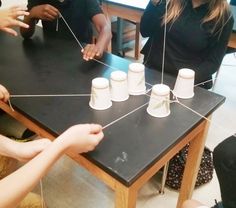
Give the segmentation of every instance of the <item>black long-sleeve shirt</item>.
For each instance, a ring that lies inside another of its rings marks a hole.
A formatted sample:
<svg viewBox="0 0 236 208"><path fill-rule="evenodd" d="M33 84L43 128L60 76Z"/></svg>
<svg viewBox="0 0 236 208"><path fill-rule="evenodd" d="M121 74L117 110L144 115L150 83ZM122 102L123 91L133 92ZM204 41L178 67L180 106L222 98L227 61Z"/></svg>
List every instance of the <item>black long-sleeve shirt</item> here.
<svg viewBox="0 0 236 208"><path fill-rule="evenodd" d="M165 66L164 71L175 76L178 74L178 70L182 68L189 68L195 70L195 83L199 83L211 79L211 75L216 72L219 68L223 58L232 29L233 23L233 19L229 14L225 17L227 20L220 34L218 28L213 34L211 29L215 26L213 21L202 24L202 20L208 12L208 4L205 4L193 9L192 0L186 0L186 4L183 11L175 22L167 24L166 48L165 55ZM150 1L142 17L140 30L143 37L150 37L141 52L144 54L144 62L147 67L161 70L162 66L164 35L164 26L162 23L162 19L165 12L165 7L166 1L162 0L159 4L155 5Z"/></svg>
<svg viewBox="0 0 236 208"><path fill-rule="evenodd" d="M92 25L92 17L98 14L103 13L97 0L65 0L61 1L57 0L28 0L28 10L31 10L33 7L44 4L49 4L57 8L63 16L79 41L86 43L91 43L93 34ZM43 27L44 32L56 36L66 38L74 38L61 17L58 20L58 31L56 31L57 25L57 20L51 21L42 21Z"/></svg>

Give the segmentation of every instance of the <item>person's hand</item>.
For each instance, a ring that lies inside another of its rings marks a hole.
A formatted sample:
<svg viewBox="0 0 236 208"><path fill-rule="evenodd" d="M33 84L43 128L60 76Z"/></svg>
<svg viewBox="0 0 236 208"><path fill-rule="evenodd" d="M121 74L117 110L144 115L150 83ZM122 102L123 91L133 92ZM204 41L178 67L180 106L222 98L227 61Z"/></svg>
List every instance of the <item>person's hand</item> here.
<svg viewBox="0 0 236 208"><path fill-rule="evenodd" d="M87 44L81 52L83 53L83 59L87 61L92 59L95 58L101 58L103 54L103 49L97 45L95 44Z"/></svg>
<svg viewBox="0 0 236 208"><path fill-rule="evenodd" d="M10 27L12 27L17 26L26 28L30 27L28 25L24 23L19 20L16 19L20 16L26 15L26 16L30 14L24 10L27 10L21 6L15 6L7 9L4 9L0 10L0 30L1 30L15 36L17 36L17 32Z"/></svg>
<svg viewBox="0 0 236 208"><path fill-rule="evenodd" d="M33 7L30 11L30 18L40 19L43 20L48 21L52 21L60 16L58 15L60 14L58 9L48 4L42 4L44 5L40 5Z"/></svg>
<svg viewBox="0 0 236 208"><path fill-rule="evenodd" d="M66 151L68 150L71 151L76 154L91 151L95 148L102 139L104 135L102 131L102 127L100 125L94 124L80 124L71 127L59 136L57 140L58 140Z"/></svg>
<svg viewBox="0 0 236 208"><path fill-rule="evenodd" d="M40 153L41 152L51 144L51 141L48 139L39 139L37 140L36 140L28 142L15 142L13 145L13 153L12 157L22 162L26 162L30 160Z"/></svg>
<svg viewBox="0 0 236 208"><path fill-rule="evenodd" d="M0 100L4 100L2 101L7 102L10 96L9 93L6 88L2 85L0 85Z"/></svg>

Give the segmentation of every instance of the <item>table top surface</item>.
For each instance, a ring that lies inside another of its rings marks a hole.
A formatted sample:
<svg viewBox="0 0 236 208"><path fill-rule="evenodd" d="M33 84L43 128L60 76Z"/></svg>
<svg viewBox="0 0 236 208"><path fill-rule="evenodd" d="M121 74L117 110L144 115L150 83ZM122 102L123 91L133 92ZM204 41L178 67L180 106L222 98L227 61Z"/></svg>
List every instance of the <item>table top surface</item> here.
<svg viewBox="0 0 236 208"><path fill-rule="evenodd" d="M30 40L23 41L21 37L15 38L0 33L0 43L1 47L0 60L0 83L6 87L12 95L23 94L57 94L90 93L92 79L96 77L105 77L109 78L112 71L119 69L127 72L129 61L110 54L105 54L101 61L102 61L114 68L109 68L95 61L91 61L87 62L82 59L80 48L75 41L58 40L49 38L43 38L41 30ZM105 137L94 151L83 155L88 159L125 185L129 186L166 153L178 143L202 121L201 117L176 103L171 103L171 113L168 117L162 118L155 118L149 115L146 111L147 105L110 126L104 130ZM94 110L89 107L89 97L51 97L29 98L10 98L14 108L37 124L56 136L72 125L80 123L99 123L104 126L148 102L150 97L144 95L132 96L126 101L122 102L113 102L111 108L102 111ZM192 99L184 100L179 100L186 105L205 116L209 115L219 106L225 101L224 97L197 87L195 89L195 95ZM160 83L160 73L147 68L145 74L146 78L146 82L153 84ZM171 77L164 75L164 82L172 88L175 80Z"/></svg>
<svg viewBox="0 0 236 208"><path fill-rule="evenodd" d="M133 9L144 10L149 2L149 0L127 0L129 1L125 0L103 0L104 3L108 3L117 5L122 6L133 8Z"/></svg>

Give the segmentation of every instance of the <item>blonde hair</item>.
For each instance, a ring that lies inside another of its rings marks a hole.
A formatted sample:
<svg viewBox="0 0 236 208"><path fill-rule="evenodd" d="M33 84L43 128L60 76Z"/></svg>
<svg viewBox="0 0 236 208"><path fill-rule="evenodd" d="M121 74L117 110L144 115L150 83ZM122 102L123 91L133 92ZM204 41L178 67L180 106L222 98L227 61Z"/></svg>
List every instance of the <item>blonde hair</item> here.
<svg viewBox="0 0 236 208"><path fill-rule="evenodd" d="M211 21L215 21L214 27L212 28L212 32L216 32L217 28L221 28L222 29L229 19L229 16L230 12L229 6L226 0L208 0L209 4L209 12L203 19L201 24L206 23ZM173 23L179 16L182 12L184 8L186 5L186 0L166 0L167 6L167 14L166 21L164 17L163 18L163 24L166 23ZM227 19L224 18L228 17L227 18Z"/></svg>

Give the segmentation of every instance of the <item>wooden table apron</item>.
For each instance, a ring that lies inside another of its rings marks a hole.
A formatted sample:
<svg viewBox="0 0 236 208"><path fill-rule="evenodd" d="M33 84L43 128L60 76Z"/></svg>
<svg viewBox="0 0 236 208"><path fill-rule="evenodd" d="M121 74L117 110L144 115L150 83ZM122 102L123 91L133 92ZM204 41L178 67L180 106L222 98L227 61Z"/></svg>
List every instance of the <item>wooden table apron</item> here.
<svg viewBox="0 0 236 208"><path fill-rule="evenodd" d="M137 192L160 168L184 146L190 142L190 149L177 207L181 205L184 200L191 197L205 141L208 123L195 114L176 103L172 103L170 116L160 119L152 117L146 112L147 105L104 130L105 137L95 151L80 155L73 155L68 151L68 155L91 173L96 176L115 191L115 208L132 208L136 206ZM1 34L0 39L1 48L0 59L0 82L13 94L59 94L90 93L91 79L100 76L109 78L111 72L119 69L127 72L129 61L110 54L105 54L102 60L114 68L109 68L94 61L86 62L81 57L80 49L75 41L44 38L40 29L31 40L23 41L20 37L14 38ZM21 122L41 136L53 139L70 126L79 123L99 123L103 126L126 114L149 101L149 97L145 95L140 96L131 96L127 101L118 103L113 102L112 107L104 111L95 111L88 106L89 97L56 97L26 98L12 98L11 102L16 111L12 112L8 105L1 101L0 108ZM194 98L180 101L205 116L211 115L214 110L224 102L224 97L196 87ZM160 82L160 73L150 69L146 69L146 82L153 84ZM164 80L172 89L174 82L174 78L165 75Z"/></svg>

